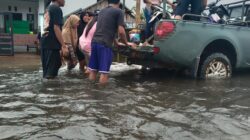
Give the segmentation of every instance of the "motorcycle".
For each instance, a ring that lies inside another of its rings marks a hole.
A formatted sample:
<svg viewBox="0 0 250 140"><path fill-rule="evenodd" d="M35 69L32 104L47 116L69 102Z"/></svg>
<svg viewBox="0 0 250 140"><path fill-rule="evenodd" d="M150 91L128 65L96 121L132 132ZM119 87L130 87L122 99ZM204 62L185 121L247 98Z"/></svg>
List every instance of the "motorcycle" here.
<svg viewBox="0 0 250 140"><path fill-rule="evenodd" d="M166 14L164 18L164 9L160 6L156 5L152 5L151 8L152 13L153 13L150 19L149 23L153 24L153 29L155 25L155 24L162 19L171 19L171 17L173 10L172 10L170 5L167 5ZM141 28L138 29L140 30L134 29L129 32L129 37L131 42L133 42L137 44L140 44L142 40L140 39L145 37L140 33L145 29L145 26ZM149 38L145 39L146 41L147 42L148 42L153 39L154 35L150 36Z"/></svg>
<svg viewBox="0 0 250 140"><path fill-rule="evenodd" d="M209 4L208 7L209 12L208 17L208 21L212 23L224 24L228 22L227 21L229 17L230 16L228 11L227 8L223 5L222 4L218 6L216 5L222 0L216 0L218 1ZM206 17L206 14L202 14L205 15Z"/></svg>
<svg viewBox="0 0 250 140"><path fill-rule="evenodd" d="M161 6L156 5L152 5L151 8L153 12L153 14L149 22L150 23L157 23L155 22L159 21L164 18L165 19L171 19L171 18L173 11L170 7L170 5L168 5L168 9L167 7L165 18L163 14L164 10Z"/></svg>

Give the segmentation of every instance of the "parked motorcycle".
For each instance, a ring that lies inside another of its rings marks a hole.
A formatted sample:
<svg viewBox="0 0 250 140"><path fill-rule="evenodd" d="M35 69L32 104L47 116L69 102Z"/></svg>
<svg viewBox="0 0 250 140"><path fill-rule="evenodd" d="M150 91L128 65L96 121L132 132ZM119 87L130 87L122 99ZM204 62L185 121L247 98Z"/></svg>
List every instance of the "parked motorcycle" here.
<svg viewBox="0 0 250 140"><path fill-rule="evenodd" d="M164 13L164 11L162 7L157 5L152 5L151 8L153 14L152 15L149 22L150 23L153 25L153 29L155 25L155 24L162 19L170 19L173 12L173 10L172 10L170 5L167 5L166 14L164 18ZM130 31L129 32L129 38L131 42L138 44L142 43L142 41L149 42L154 38L154 35L150 36L149 38L145 38L143 34L141 33L144 31L145 27L144 25L143 28L139 28L139 31L138 29L134 29ZM143 40L144 39L146 40Z"/></svg>
<svg viewBox="0 0 250 140"><path fill-rule="evenodd" d="M167 8L165 18L163 14L164 10L161 6L156 5L152 5L151 7L153 12L153 14L149 22L152 23L156 23L156 22L161 20L162 18L166 19L170 19L172 15L173 11L171 8Z"/></svg>
<svg viewBox="0 0 250 140"><path fill-rule="evenodd" d="M227 21L229 17L230 16L228 11L226 7L223 5L222 4L218 6L216 5L222 0L216 0L218 1L209 4L208 7L209 12L208 17L209 22L214 23L224 24L228 22Z"/></svg>

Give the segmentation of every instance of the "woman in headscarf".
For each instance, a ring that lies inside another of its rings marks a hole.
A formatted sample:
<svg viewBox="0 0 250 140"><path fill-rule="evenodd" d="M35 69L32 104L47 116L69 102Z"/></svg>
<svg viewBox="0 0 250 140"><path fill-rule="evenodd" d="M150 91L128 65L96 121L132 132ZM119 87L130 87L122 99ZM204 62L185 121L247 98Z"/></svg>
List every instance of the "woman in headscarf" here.
<svg viewBox="0 0 250 140"><path fill-rule="evenodd" d="M66 21L63 27L63 29L62 33L64 41L69 50L69 56L64 58L67 60L68 69L70 70L74 68L76 66L77 62L76 50L78 47L78 41L77 28L79 25L80 18L76 15L71 15Z"/></svg>
<svg viewBox="0 0 250 140"><path fill-rule="evenodd" d="M88 12L82 12L80 16L80 25L78 27L77 32L79 38L83 33L84 30L90 19L89 14ZM79 62L79 66L81 67L79 67L81 71L85 71L85 58L84 54L80 51L79 46L79 39L78 42L78 46L76 50L76 52Z"/></svg>
<svg viewBox="0 0 250 140"><path fill-rule="evenodd" d="M98 17L97 18L98 14L96 13L92 15L94 16L91 20L87 25L86 28L85 28L83 33L79 40L80 48L83 53L84 53L85 57L85 61L86 65L88 65L90 56L91 54L91 47L92 39L96 30L97 21ZM87 73L88 75L89 71L87 69L85 73Z"/></svg>
<svg viewBox="0 0 250 140"><path fill-rule="evenodd" d="M83 33L84 30L90 19L89 12L82 12L80 15L80 23L78 27L78 32L77 30L78 33L79 38Z"/></svg>

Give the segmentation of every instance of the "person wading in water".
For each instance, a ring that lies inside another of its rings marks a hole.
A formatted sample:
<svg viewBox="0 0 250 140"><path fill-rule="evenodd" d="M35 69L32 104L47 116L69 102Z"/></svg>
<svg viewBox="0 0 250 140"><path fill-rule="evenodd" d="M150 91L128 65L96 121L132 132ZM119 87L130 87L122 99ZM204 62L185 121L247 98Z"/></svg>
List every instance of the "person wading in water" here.
<svg viewBox="0 0 250 140"><path fill-rule="evenodd" d="M77 59L76 50L78 46L77 47L78 41L77 28L79 25L80 18L76 15L71 15L66 21L63 27L62 35L65 43L69 51L69 56L64 58L68 61L67 62L68 70L70 70L74 68L77 64L78 60Z"/></svg>
<svg viewBox="0 0 250 140"><path fill-rule="evenodd" d="M99 84L104 85L108 82L108 76L110 69L111 63L112 65L113 53L112 48L117 32L120 37L120 39L125 45L133 47L136 47L136 45L132 43L128 43L124 27L125 23L124 22L124 15L121 9L119 9L120 4L120 0L108 0L109 6L100 11L98 17L96 31L92 40L90 61L89 64L90 73L89 78L92 82L96 80L97 72L101 73L100 74Z"/></svg>
<svg viewBox="0 0 250 140"><path fill-rule="evenodd" d="M55 78L58 74L58 71L61 66L61 57L60 53L61 49L62 51L65 56L68 52L68 51L63 40L62 34L63 18L63 13L60 7L63 7L65 4L65 0L51 0L52 3L49 5L44 15L44 33L42 34L41 43L41 58L43 70L43 77L47 79L51 79Z"/></svg>

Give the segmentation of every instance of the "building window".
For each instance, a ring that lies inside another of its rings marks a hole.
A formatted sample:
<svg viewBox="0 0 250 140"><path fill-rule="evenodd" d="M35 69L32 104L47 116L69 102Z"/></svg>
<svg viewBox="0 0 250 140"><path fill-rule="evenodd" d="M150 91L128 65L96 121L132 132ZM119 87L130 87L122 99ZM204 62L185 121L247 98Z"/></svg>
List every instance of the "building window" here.
<svg viewBox="0 0 250 140"><path fill-rule="evenodd" d="M8 6L8 11L11 11L12 9L12 7L10 6Z"/></svg>
<svg viewBox="0 0 250 140"><path fill-rule="evenodd" d="M29 12L32 12L32 10L33 9L29 8Z"/></svg>
<svg viewBox="0 0 250 140"><path fill-rule="evenodd" d="M15 5L14 10L16 13L17 11L17 7Z"/></svg>
<svg viewBox="0 0 250 140"><path fill-rule="evenodd" d="M29 29L30 31L34 31L34 14L27 14L27 20L29 23Z"/></svg>
<svg viewBox="0 0 250 140"><path fill-rule="evenodd" d="M13 20L16 21L22 21L23 20L22 13L12 13Z"/></svg>

